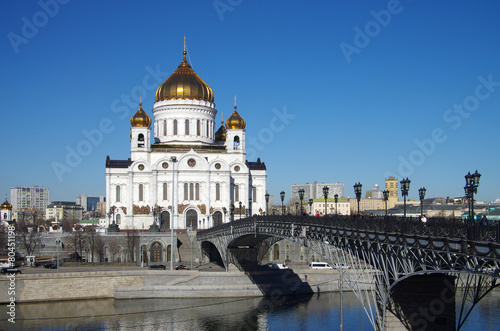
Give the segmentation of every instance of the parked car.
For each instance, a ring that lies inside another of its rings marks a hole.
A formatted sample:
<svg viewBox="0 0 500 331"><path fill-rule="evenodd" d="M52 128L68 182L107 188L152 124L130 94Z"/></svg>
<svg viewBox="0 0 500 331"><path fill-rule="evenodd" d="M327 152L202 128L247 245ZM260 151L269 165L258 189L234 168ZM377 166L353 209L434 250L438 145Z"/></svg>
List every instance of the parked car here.
<svg viewBox="0 0 500 331"><path fill-rule="evenodd" d="M345 264L336 264L335 267L335 269L341 269L339 268L346 269L350 269L350 266Z"/></svg>
<svg viewBox="0 0 500 331"><path fill-rule="evenodd" d="M45 265L44 263L44 268L56 269L57 267L58 266L54 263L46 263Z"/></svg>
<svg viewBox="0 0 500 331"><path fill-rule="evenodd" d="M328 263L322 262L312 262L310 265L311 268L314 269L324 269L322 270L329 269L333 269Z"/></svg>
<svg viewBox="0 0 500 331"><path fill-rule="evenodd" d="M166 266L164 265L152 265L147 269L156 270L166 270Z"/></svg>
<svg viewBox="0 0 500 331"><path fill-rule="evenodd" d="M187 266L183 265L177 265L175 268L175 270L189 270L191 269Z"/></svg>
<svg viewBox="0 0 500 331"><path fill-rule="evenodd" d="M15 274L21 274L22 272L21 270L14 268L7 267L3 267L0 272L2 273L0 274L8 274L6 273Z"/></svg>

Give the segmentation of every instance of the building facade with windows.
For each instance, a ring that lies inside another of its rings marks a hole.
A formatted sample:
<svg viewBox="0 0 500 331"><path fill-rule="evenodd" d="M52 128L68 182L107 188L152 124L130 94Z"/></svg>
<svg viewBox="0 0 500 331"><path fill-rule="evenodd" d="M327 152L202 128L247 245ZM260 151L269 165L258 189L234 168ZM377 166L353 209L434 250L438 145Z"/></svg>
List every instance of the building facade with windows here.
<svg viewBox="0 0 500 331"><path fill-rule="evenodd" d="M298 191L303 188L304 192L304 196L303 201L306 202L310 199L318 199L323 198L323 187L327 186L329 189L328 196L333 198L336 193L340 199L344 196L344 184L339 182L335 183L317 183L317 181L313 181L312 183L300 184L295 184L291 186L291 191L290 202L293 203L300 200Z"/></svg>
<svg viewBox="0 0 500 331"><path fill-rule="evenodd" d="M70 220L74 220L81 221L83 216L83 207L79 205L74 202L62 201L54 201L49 204L46 208L44 218L47 219L52 219L56 222L59 222L65 219Z"/></svg>
<svg viewBox="0 0 500 331"><path fill-rule="evenodd" d="M131 119L130 145L132 157L115 161L108 156L106 160L106 200L108 220L118 222L121 230L147 230L155 222L162 232L171 228L172 221L175 229L204 229L242 217L266 212L266 165L259 160L251 161L246 159L245 143L246 123L237 111L236 100L232 115L217 129L213 90L194 71L186 59L186 51L178 69L156 89L152 120L139 103L139 109ZM155 135L151 142L151 130Z"/></svg>
<svg viewBox="0 0 500 331"><path fill-rule="evenodd" d="M76 199L76 204L77 204L83 207L84 212L91 211L97 211L98 209L98 204L105 201L105 197L102 195L91 196L87 195L79 195Z"/></svg>
<svg viewBox="0 0 500 331"><path fill-rule="evenodd" d="M11 201L14 211L23 209L32 208L40 211L44 211L46 207L49 203L49 189L45 187L34 186L28 187L16 186L11 188Z"/></svg>

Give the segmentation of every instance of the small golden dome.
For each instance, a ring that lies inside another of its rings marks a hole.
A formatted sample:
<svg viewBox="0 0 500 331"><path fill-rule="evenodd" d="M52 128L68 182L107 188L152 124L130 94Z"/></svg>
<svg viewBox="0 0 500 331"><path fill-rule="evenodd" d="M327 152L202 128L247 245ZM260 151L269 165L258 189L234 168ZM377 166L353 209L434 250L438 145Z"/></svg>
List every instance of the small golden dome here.
<svg viewBox="0 0 500 331"><path fill-rule="evenodd" d="M214 94L210 86L201 79L192 68L186 59L186 51L183 52L184 58L181 63L172 75L163 82L157 89L155 95L155 101L183 99L192 99L208 101L214 103Z"/></svg>
<svg viewBox="0 0 500 331"><path fill-rule="evenodd" d="M142 108L142 103L141 101L139 110L133 115L130 121L132 127L150 127L151 123L151 119Z"/></svg>
<svg viewBox="0 0 500 331"><path fill-rule="evenodd" d="M225 124L227 129L243 129L246 127L246 123L244 119L240 116L236 110L237 106L234 106L234 111L230 117L226 120Z"/></svg>
<svg viewBox="0 0 500 331"><path fill-rule="evenodd" d="M12 210L12 205L7 201L7 197L4 202L0 205L0 210Z"/></svg>
<svg viewBox="0 0 500 331"><path fill-rule="evenodd" d="M224 128L224 123L225 122L221 121L221 126L217 131L215 134L215 141L226 141L226 131L227 131L225 127Z"/></svg>

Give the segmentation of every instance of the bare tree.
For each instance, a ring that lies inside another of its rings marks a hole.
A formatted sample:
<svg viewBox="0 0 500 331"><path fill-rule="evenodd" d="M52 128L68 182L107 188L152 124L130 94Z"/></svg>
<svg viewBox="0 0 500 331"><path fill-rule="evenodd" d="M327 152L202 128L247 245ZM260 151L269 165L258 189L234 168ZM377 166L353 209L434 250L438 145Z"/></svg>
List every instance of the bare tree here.
<svg viewBox="0 0 500 331"><path fill-rule="evenodd" d="M74 219L66 219L66 218L61 221L63 230L65 232L73 232L73 228L74 226L78 221Z"/></svg>
<svg viewBox="0 0 500 331"><path fill-rule="evenodd" d="M137 231L132 231L134 232L128 232L127 235L127 246L131 261L131 262L135 262L135 253L139 245L139 236Z"/></svg>
<svg viewBox="0 0 500 331"><path fill-rule="evenodd" d="M8 241L8 231L7 226L3 226L3 224L0 224L0 255L7 255L8 253L8 245L7 247Z"/></svg>
<svg viewBox="0 0 500 331"><path fill-rule="evenodd" d="M34 252L38 249L41 244L42 233L36 231L33 227L32 231L28 232L18 232L18 239L25 250L27 255L29 256L34 255Z"/></svg>
<svg viewBox="0 0 500 331"><path fill-rule="evenodd" d="M121 247L119 243L116 239L111 239L108 244L110 252L112 256L112 258L111 262L114 262L115 260L115 256L120 253Z"/></svg>
<svg viewBox="0 0 500 331"><path fill-rule="evenodd" d="M69 241L75 253L75 260L80 260L81 262L81 257L83 256L83 252L86 246L87 238L84 232L82 231L74 231L70 237L69 236Z"/></svg>
<svg viewBox="0 0 500 331"><path fill-rule="evenodd" d="M98 257L99 262L104 262L104 257L105 243L102 236L98 233L96 232L93 238L94 244L93 244L95 252L95 253Z"/></svg>

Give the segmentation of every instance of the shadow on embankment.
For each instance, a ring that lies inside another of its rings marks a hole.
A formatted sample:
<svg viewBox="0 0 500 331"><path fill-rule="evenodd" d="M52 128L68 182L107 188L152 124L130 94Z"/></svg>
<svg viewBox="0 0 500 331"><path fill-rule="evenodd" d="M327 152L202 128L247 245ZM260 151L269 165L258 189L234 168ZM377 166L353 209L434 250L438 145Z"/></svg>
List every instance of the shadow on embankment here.
<svg viewBox="0 0 500 331"><path fill-rule="evenodd" d="M277 269L261 268L258 266L247 266L242 269L252 282L257 285L264 296L283 295L313 295L313 291L308 282L303 282L299 276L291 269Z"/></svg>

